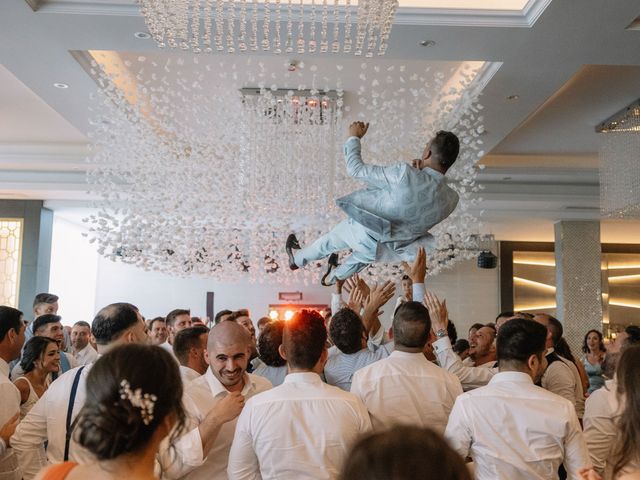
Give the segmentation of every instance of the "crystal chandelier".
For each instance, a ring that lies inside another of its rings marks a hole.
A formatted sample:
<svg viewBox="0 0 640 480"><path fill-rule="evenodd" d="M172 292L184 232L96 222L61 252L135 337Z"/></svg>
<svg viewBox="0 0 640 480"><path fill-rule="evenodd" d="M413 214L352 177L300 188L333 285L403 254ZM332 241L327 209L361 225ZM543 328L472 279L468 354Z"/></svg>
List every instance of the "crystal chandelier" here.
<svg viewBox="0 0 640 480"><path fill-rule="evenodd" d="M200 275L227 281L245 277L259 282L316 283L325 265L323 261L294 272L288 270L283 241L294 230L303 244L311 242L344 218L334 199L362 186L346 175L342 150L348 124L355 119L371 119L371 128L362 149L365 161L382 165L413 159L436 130L451 129L461 138L461 156L446 176L461 197L457 211L433 231L435 250L429 254L429 270L433 274L477 253L477 235L481 224L471 210L478 201L475 163L481 155L482 118L476 92L469 89L476 72L465 70L453 87L450 71L417 66L368 64L351 60L349 79L341 77L345 65L329 61L311 66L300 62L298 70L278 78L264 59L248 57L242 60L157 55L152 57L130 56L123 60L127 72L106 71L95 61L91 72L101 88L93 101L91 138L94 146L88 177L90 191L100 198L96 214L87 219L90 240L96 243L101 254L113 260L176 275ZM402 274L397 265L371 266L368 274L388 276ZM350 84L346 92L342 81Z"/></svg>
<svg viewBox="0 0 640 480"><path fill-rule="evenodd" d="M606 120L596 127L596 131L602 134L600 152L600 194L601 212L603 216L615 218L640 218L640 99Z"/></svg>
<svg viewBox="0 0 640 480"><path fill-rule="evenodd" d="M275 53L351 53L371 57L376 54L384 56L399 0L338 0L306 3L302 0L298 2L275 0L175 0L138 0L148 29L159 46L189 50L194 53L229 52L254 52L261 51Z"/></svg>

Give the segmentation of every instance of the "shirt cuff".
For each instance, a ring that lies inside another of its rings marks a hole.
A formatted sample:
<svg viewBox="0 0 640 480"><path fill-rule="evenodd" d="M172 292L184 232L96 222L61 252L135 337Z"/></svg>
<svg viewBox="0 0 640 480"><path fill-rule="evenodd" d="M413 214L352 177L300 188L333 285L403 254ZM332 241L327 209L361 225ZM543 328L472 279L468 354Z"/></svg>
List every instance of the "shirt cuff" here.
<svg viewBox="0 0 640 480"><path fill-rule="evenodd" d="M432 343L432 346L436 354L442 352L446 350L452 350L452 346L449 338L448 336L439 339Z"/></svg>
<svg viewBox="0 0 640 480"><path fill-rule="evenodd" d="M358 141L359 143L360 139L360 138L356 136L350 136L346 141L345 143L347 143L353 140L354 139Z"/></svg>
<svg viewBox="0 0 640 480"><path fill-rule="evenodd" d="M413 301L416 301L422 303L424 296L426 291L424 283L413 283L412 287L413 297Z"/></svg>

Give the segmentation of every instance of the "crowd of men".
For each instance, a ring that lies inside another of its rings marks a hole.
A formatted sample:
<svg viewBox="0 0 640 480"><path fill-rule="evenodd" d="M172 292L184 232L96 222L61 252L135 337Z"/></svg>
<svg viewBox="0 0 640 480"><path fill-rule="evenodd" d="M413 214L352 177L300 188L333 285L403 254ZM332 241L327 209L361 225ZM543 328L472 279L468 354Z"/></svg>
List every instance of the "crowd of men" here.
<svg viewBox="0 0 640 480"><path fill-rule="evenodd" d="M0 306L0 478L33 479L45 465L70 460L81 463L92 462L92 456L74 441L73 420L84 403L86 377L96 359L116 346L128 343L152 343L172 353L180 366L189 428L170 446L168 440L157 456L159 476L169 479L224 479L337 478L352 444L364 433L402 424L429 428L442 435L462 458L470 460L477 480L579 478L578 470L592 469L605 476L615 443L617 407L615 375L586 401L582 383L574 362L554 352L562 337L562 324L552 316L507 312L491 322L475 324L467 348L454 350L455 338L445 304L424 288L424 255L418 255L412 266L407 265L406 285L392 317L392 328L386 333L379 320L380 309L396 294L391 281L371 286L356 276L346 282L337 282L331 316L303 310L288 322L260 318L257 332L248 310L220 311L212 322L203 322L184 308L147 321L133 304L115 303L101 309L90 324L78 321L67 333L57 313L58 297L46 293L35 297L34 321L27 323L19 310ZM18 361L24 344L32 335L54 338L61 352L59 373L51 377L47 389L18 424L21 396L12 382L21 375ZM640 343L640 328L628 327L610 346L607 358L614 363L620 351ZM341 299L345 289L349 299Z"/></svg>

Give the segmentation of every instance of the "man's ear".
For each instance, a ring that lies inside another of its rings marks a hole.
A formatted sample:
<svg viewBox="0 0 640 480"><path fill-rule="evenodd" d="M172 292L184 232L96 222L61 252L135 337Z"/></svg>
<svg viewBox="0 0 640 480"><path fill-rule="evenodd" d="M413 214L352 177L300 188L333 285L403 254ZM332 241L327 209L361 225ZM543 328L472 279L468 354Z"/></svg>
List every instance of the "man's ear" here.
<svg viewBox="0 0 640 480"><path fill-rule="evenodd" d="M278 351L281 357L282 357L286 362L287 358L284 346L283 344L280 344L279 348L278 346ZM325 350L326 352L326 349Z"/></svg>
<svg viewBox="0 0 640 480"><path fill-rule="evenodd" d="M540 361L537 355L533 354L532 356L531 354L527 361L527 365L529 369L531 372L535 372L540 362Z"/></svg>

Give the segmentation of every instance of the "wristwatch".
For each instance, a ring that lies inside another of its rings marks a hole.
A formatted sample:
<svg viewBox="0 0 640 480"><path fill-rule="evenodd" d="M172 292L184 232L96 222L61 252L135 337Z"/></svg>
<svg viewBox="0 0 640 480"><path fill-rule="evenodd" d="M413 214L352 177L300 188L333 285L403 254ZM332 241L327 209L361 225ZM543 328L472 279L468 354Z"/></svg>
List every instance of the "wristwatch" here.
<svg viewBox="0 0 640 480"><path fill-rule="evenodd" d="M447 331L444 329L440 329L435 332L435 335L438 340L447 336Z"/></svg>

